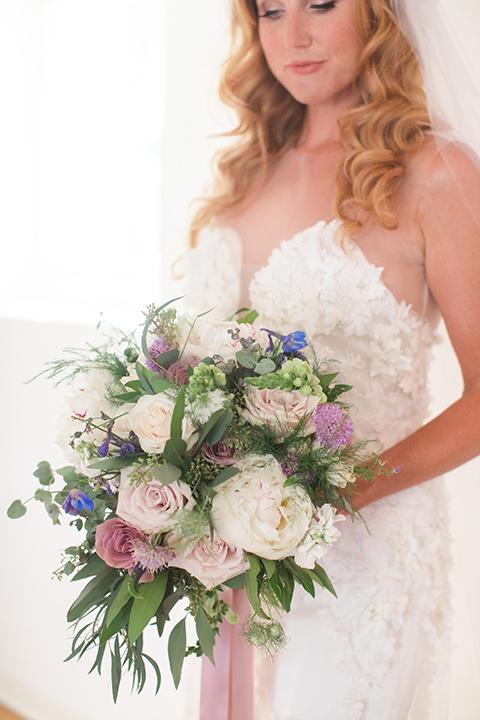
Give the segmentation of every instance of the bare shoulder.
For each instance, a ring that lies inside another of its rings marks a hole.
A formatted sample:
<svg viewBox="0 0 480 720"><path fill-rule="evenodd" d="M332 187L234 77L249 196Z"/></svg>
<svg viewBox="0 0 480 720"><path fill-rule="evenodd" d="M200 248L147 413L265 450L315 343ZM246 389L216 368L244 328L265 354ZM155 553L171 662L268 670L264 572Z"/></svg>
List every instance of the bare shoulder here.
<svg viewBox="0 0 480 720"><path fill-rule="evenodd" d="M410 182L419 192L419 202L425 212L438 202L443 203L445 196L453 197L464 196L465 201L476 192L480 192L480 162L469 148L462 144L445 138L428 135L423 142L407 161L407 174ZM480 199L477 193L476 204L479 204Z"/></svg>

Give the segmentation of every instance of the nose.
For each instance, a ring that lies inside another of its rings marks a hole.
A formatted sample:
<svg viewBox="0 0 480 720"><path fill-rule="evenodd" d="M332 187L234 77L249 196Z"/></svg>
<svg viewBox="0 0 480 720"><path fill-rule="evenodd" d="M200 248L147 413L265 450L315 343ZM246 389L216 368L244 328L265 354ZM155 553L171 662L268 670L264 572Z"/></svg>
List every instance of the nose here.
<svg viewBox="0 0 480 720"><path fill-rule="evenodd" d="M284 39L285 47L289 48L308 47L311 43L311 37L309 29L308 18L304 17L302 13L297 12L293 12L286 15L284 29Z"/></svg>

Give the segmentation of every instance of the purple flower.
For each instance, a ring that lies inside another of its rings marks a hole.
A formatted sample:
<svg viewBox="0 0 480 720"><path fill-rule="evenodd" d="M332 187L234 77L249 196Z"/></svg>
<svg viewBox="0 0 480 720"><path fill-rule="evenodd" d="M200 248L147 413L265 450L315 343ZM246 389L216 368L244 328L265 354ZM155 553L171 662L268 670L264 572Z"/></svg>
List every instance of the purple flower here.
<svg viewBox="0 0 480 720"><path fill-rule="evenodd" d="M335 450L341 445L347 445L351 439L353 432L353 426L351 420L343 411L339 405L332 403L325 403L317 407L310 420L316 427L316 440L323 446L330 447Z"/></svg>
<svg viewBox="0 0 480 720"><path fill-rule="evenodd" d="M189 378L188 371L188 367L195 368L201 360L192 356L185 356L180 359L169 366L168 370L163 370L162 373L165 377L173 382L177 385L184 385L188 384Z"/></svg>
<svg viewBox="0 0 480 720"><path fill-rule="evenodd" d="M85 511L92 511L94 507L94 502L87 494L77 489L71 491L62 505L62 509L67 513L74 515L78 515Z"/></svg>
<svg viewBox="0 0 480 720"><path fill-rule="evenodd" d="M163 338L157 338L148 348L148 352L151 359L145 359L145 366L149 369L155 372L161 372L162 368L155 361L157 358L172 348Z"/></svg>
<svg viewBox="0 0 480 720"><path fill-rule="evenodd" d="M124 442L121 444L120 451L120 458L124 458L128 455L135 455L135 448L133 444L129 442Z"/></svg>

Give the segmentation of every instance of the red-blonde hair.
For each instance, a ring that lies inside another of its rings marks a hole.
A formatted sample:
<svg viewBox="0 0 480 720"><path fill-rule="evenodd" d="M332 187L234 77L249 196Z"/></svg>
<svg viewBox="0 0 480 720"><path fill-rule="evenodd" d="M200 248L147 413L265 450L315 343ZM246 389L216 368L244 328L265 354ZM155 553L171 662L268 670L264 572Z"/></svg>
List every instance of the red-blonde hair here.
<svg viewBox="0 0 480 720"><path fill-rule="evenodd" d="M419 67L413 51L397 25L388 0L355 0L359 31L365 41L356 82L359 95L359 102L340 119L341 138L346 150L345 159L338 173L334 212L343 224L342 234L350 234L362 224L355 212L359 208L384 228L394 229L398 222L390 207L396 185L405 172L406 156L419 145L430 125ZM219 93L221 99L236 111L239 124L227 135L234 139L231 145L219 151L215 159L215 176L213 190L209 197L203 198L191 224L191 241L194 245L198 232L214 218L229 212L263 185L271 169L283 154L299 142L307 107L295 100L270 72L260 45L255 0L231 0L232 49L223 67Z"/></svg>

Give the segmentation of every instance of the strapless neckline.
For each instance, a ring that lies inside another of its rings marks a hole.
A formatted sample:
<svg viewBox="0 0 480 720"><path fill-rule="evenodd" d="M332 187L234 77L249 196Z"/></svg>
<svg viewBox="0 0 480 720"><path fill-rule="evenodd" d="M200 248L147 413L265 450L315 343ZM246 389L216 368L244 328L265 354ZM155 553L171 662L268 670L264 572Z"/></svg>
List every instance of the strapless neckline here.
<svg viewBox="0 0 480 720"><path fill-rule="evenodd" d="M213 226L220 231L224 230L230 234L236 236L241 260L241 266L247 270L242 273L244 280L243 285L250 284L262 270L269 266L273 255L289 244L313 232L321 231L328 234L331 230L334 234L341 224L339 220L335 218L329 221L320 220L288 238L282 240L278 247L274 248L268 257L265 264L245 263L243 259L243 243L241 234L234 228L227 224ZM412 305L404 300L399 300L382 279L384 267L371 262L357 243L347 236L342 244L347 259L350 253L355 255L366 267L375 272L377 280L383 291L391 298L398 310L410 316L416 322L421 322L434 330L433 326L425 316L414 309Z"/></svg>

